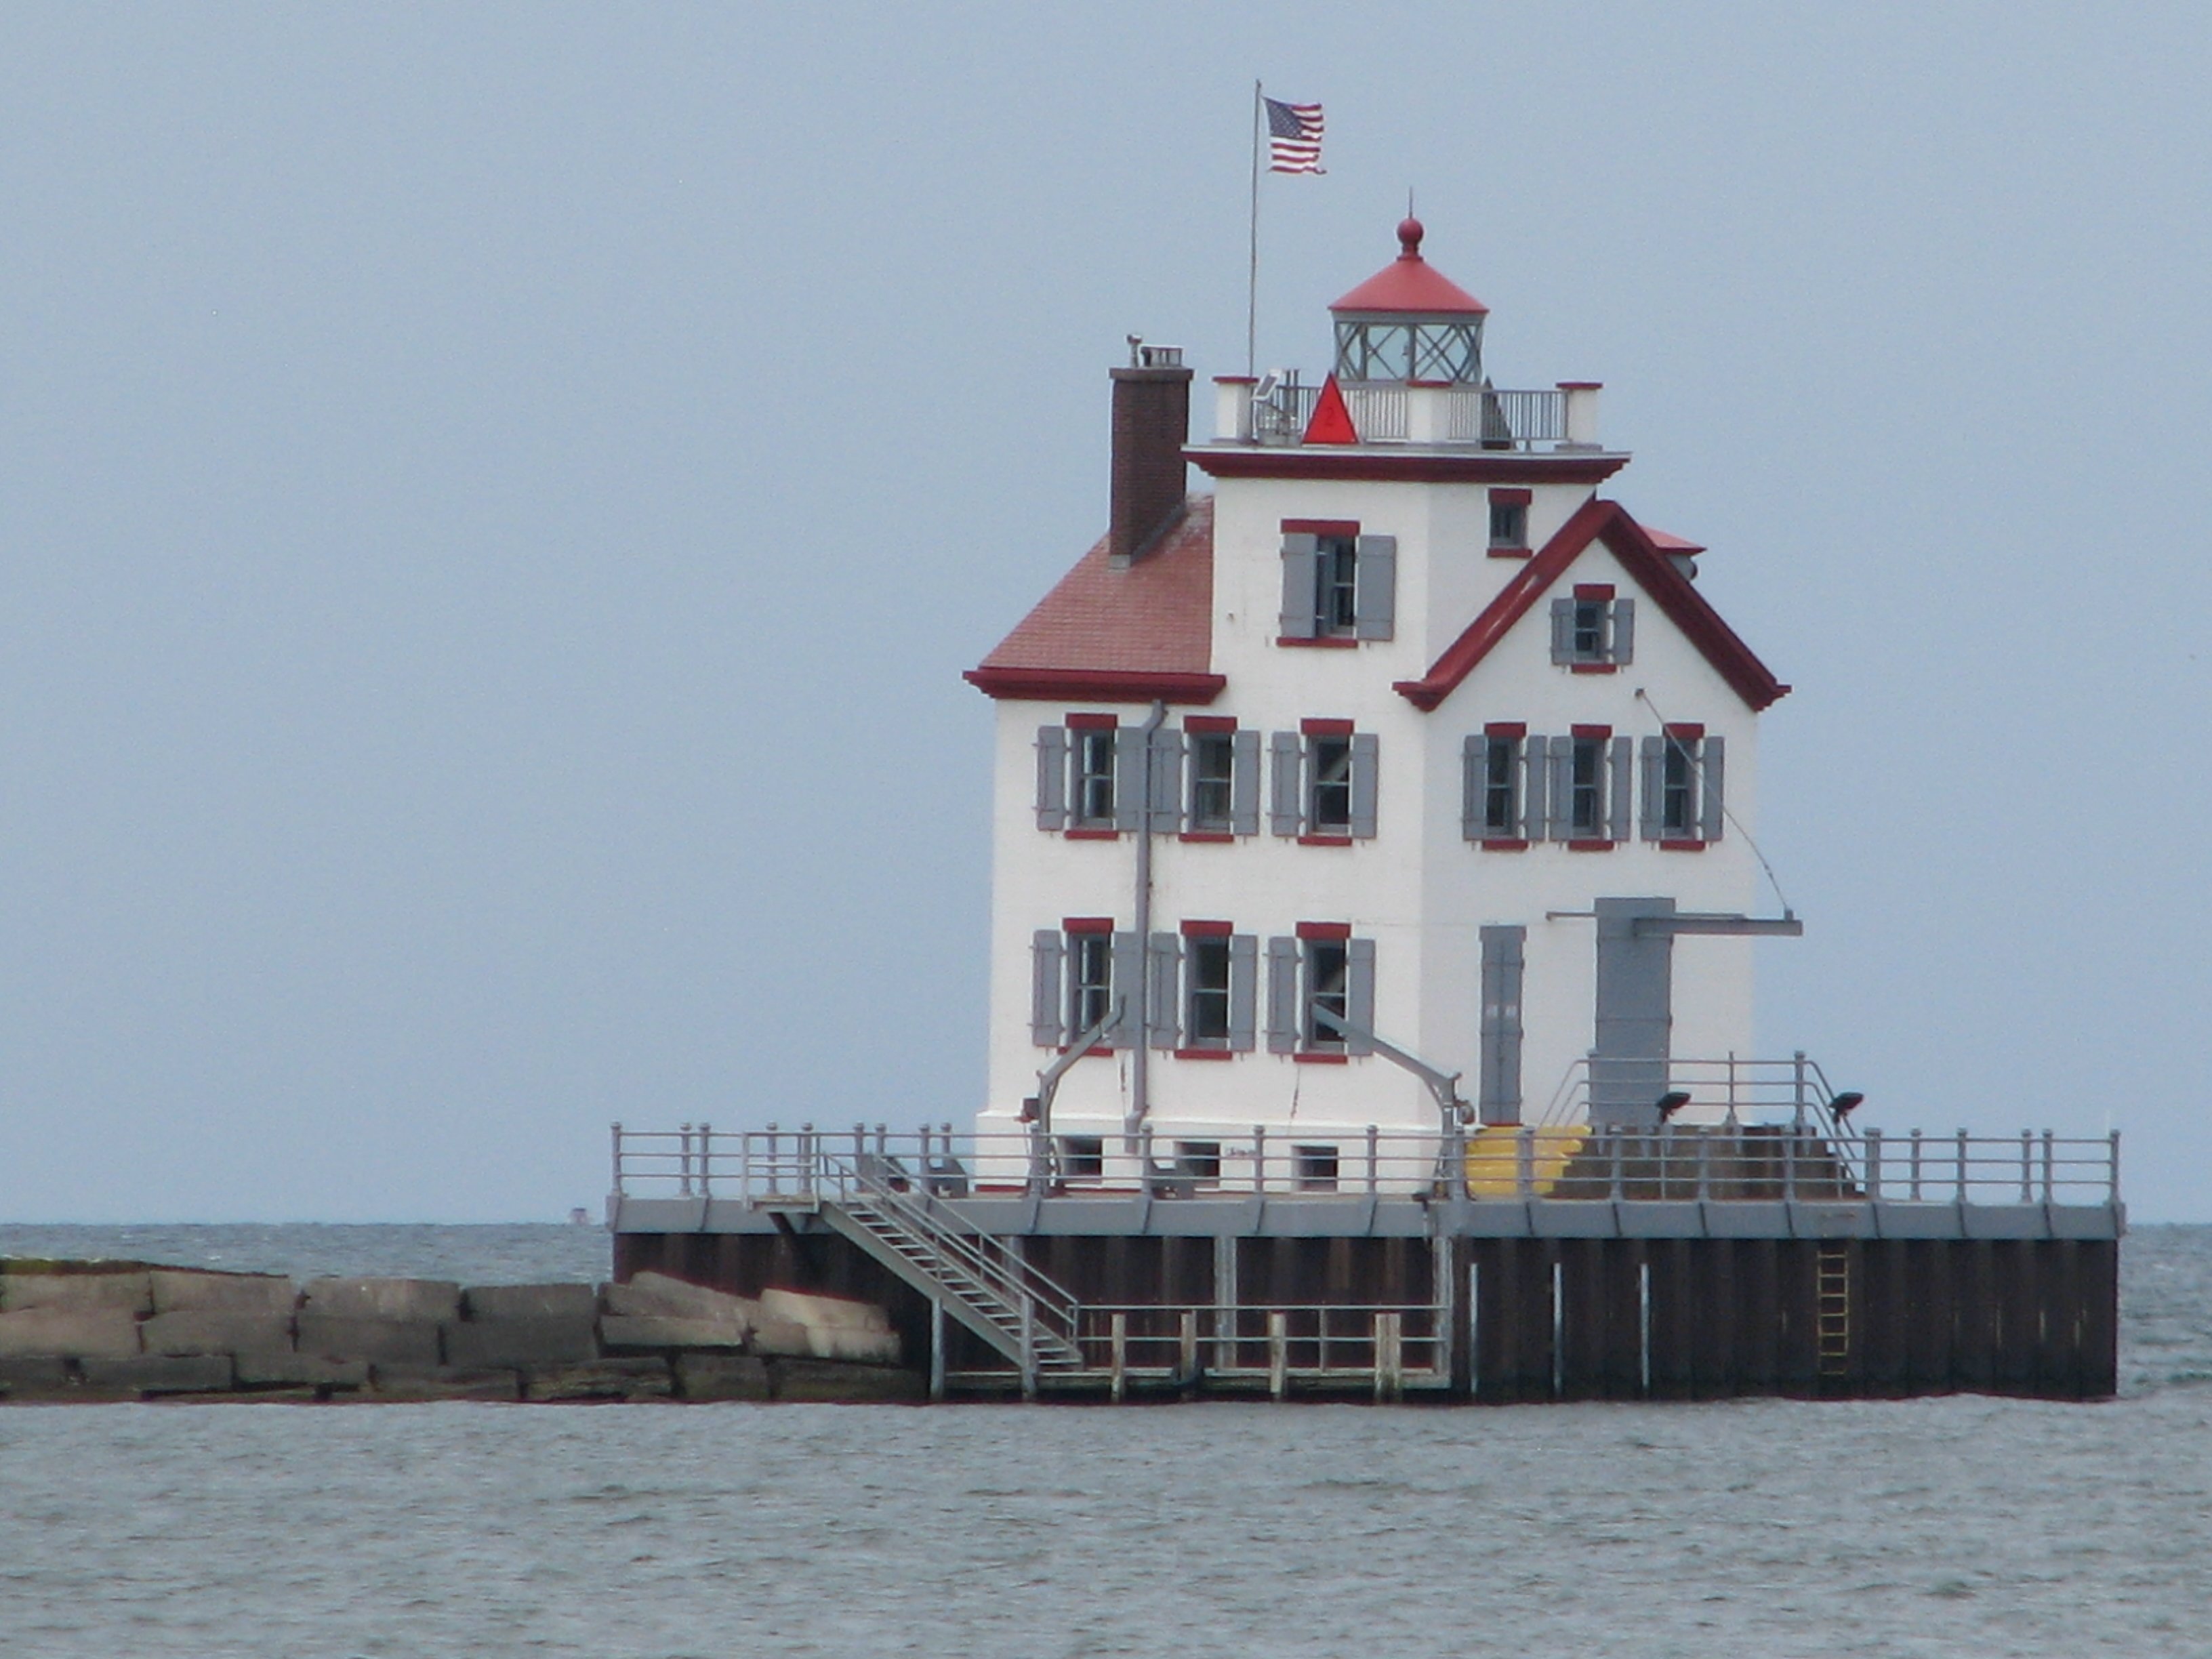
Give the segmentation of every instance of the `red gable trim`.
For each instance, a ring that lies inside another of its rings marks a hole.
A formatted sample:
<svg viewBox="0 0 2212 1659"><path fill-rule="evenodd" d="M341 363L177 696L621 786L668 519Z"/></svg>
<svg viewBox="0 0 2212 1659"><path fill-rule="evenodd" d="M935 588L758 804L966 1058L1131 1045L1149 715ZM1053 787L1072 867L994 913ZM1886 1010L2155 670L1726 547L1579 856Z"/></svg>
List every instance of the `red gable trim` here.
<svg viewBox="0 0 2212 1659"><path fill-rule="evenodd" d="M1624 455L1544 455L1476 452L1468 453L1393 453L1370 447L1354 451L1255 445L1249 447L1192 447L1185 450L1186 459L1213 477L1271 477L1350 481L1497 483L1600 483L1627 465Z"/></svg>
<svg viewBox="0 0 2212 1659"><path fill-rule="evenodd" d="M1602 541L1643 589L1755 713L1770 706L1790 690L1774 676L1618 502L1594 498L1577 512L1535 557L1516 573L1497 596L1420 679L1398 682L1394 688L1425 713L1437 708L1593 542Z"/></svg>
<svg viewBox="0 0 2212 1659"><path fill-rule="evenodd" d="M985 665L965 672L963 678L993 699L1148 704L1155 701L1176 704L1206 704L1213 701L1226 686L1225 676L1210 673L1062 670Z"/></svg>

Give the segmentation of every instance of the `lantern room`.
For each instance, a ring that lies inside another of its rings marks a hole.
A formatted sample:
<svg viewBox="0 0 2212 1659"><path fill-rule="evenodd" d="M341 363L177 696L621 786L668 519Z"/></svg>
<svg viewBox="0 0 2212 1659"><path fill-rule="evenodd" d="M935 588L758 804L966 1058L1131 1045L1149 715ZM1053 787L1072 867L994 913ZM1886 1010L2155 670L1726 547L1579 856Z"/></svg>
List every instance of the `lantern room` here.
<svg viewBox="0 0 2212 1659"><path fill-rule="evenodd" d="M1401 250L1395 260L1331 305L1335 332L1334 374L1340 382L1437 382L1479 385L1482 381L1481 334L1489 307L1428 265L1419 252L1425 227L1410 215L1397 228Z"/></svg>

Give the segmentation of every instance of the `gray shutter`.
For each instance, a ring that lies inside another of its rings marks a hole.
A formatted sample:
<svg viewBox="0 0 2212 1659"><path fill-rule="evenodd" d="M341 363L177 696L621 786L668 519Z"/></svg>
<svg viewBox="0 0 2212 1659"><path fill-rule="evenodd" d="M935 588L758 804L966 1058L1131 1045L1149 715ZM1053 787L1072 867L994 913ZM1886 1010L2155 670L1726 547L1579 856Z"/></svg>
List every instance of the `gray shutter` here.
<svg viewBox="0 0 2212 1659"><path fill-rule="evenodd" d="M1271 826L1273 834L1281 836L1296 836L1302 832L1304 815L1303 746L1298 733L1279 732L1272 734Z"/></svg>
<svg viewBox="0 0 2212 1659"><path fill-rule="evenodd" d="M1561 597L1552 601L1550 612L1552 628L1551 659L1554 664L1564 665L1573 661L1573 600Z"/></svg>
<svg viewBox="0 0 2212 1659"><path fill-rule="evenodd" d="M1635 604L1633 599L1621 598L1613 601L1611 609L1610 650L1609 660L1617 665L1626 665L1633 661Z"/></svg>
<svg viewBox="0 0 2212 1659"><path fill-rule="evenodd" d="M1612 738L1610 750L1610 774L1607 790L1607 837L1616 843L1630 840L1634 786L1633 756L1634 740L1624 735Z"/></svg>
<svg viewBox="0 0 2212 1659"><path fill-rule="evenodd" d="M1140 1000L1144 994L1144 951L1142 936L1135 933L1117 931L1113 934L1109 1011L1115 1001L1121 1003L1121 1019L1109 1028L1103 1040L1103 1047L1117 1049L1131 1047L1140 1013Z"/></svg>
<svg viewBox="0 0 2212 1659"><path fill-rule="evenodd" d="M1486 794L1488 738L1480 732L1466 736L1462 746L1462 835L1468 841L1480 841L1484 836L1484 808Z"/></svg>
<svg viewBox="0 0 2212 1659"><path fill-rule="evenodd" d="M1147 987L1149 1041L1154 1049L1171 1050L1179 1047L1180 1031L1179 1012L1181 972L1181 940L1176 933L1154 932L1151 936Z"/></svg>
<svg viewBox="0 0 2212 1659"><path fill-rule="evenodd" d="M1396 557L1395 536L1362 535L1356 540L1355 636L1363 640L1389 640L1394 637Z"/></svg>
<svg viewBox="0 0 2212 1659"><path fill-rule="evenodd" d="M1641 740L1642 799L1640 817L1640 835L1644 841L1656 842L1662 838L1664 762L1667 738L1647 736Z"/></svg>
<svg viewBox="0 0 2212 1659"><path fill-rule="evenodd" d="M1375 1023L1376 945L1372 939L1354 938L1347 941L1347 1018L1362 1030L1372 1032ZM1372 1042L1366 1038L1354 1036L1346 1037L1346 1052L1356 1055L1373 1053Z"/></svg>
<svg viewBox="0 0 2212 1659"><path fill-rule="evenodd" d="M1573 756L1574 740L1570 737L1554 737L1549 740L1548 787L1549 797L1548 832L1551 840L1565 842L1572 837Z"/></svg>
<svg viewBox="0 0 2212 1659"><path fill-rule="evenodd" d="M1516 744L1524 839L1534 843L1545 838L1547 824L1547 742L1543 737L1525 737Z"/></svg>
<svg viewBox="0 0 2212 1659"><path fill-rule="evenodd" d="M1233 734L1231 794L1231 832L1243 836L1258 834L1261 780L1260 734L1256 730L1238 730Z"/></svg>
<svg viewBox="0 0 2212 1659"><path fill-rule="evenodd" d="M1521 1101L1522 1004L1525 954L1525 927L1516 926L1486 926L1480 928L1481 968L1478 1106L1484 1123L1509 1123L1519 1121Z"/></svg>
<svg viewBox="0 0 2212 1659"><path fill-rule="evenodd" d="M1060 1048L1070 1039L1064 1024L1064 1006L1061 994L1063 960L1066 949L1061 933L1056 930L1037 930L1033 935L1032 958L1032 1041L1038 1046Z"/></svg>
<svg viewBox="0 0 2212 1659"><path fill-rule="evenodd" d="M1114 825L1118 831L1133 832L1141 826L1140 804L1143 798L1143 763L1146 751L1140 728L1117 728L1114 734L1115 781Z"/></svg>
<svg viewBox="0 0 2212 1659"><path fill-rule="evenodd" d="M1718 842L1723 837L1724 828L1724 738L1716 735L1705 738L1698 755L1701 761L1699 800L1702 838L1708 842Z"/></svg>
<svg viewBox="0 0 2212 1659"><path fill-rule="evenodd" d="M1351 739L1351 833L1354 838L1372 838L1376 834L1377 817L1379 738L1374 733L1355 733Z"/></svg>
<svg viewBox="0 0 2212 1659"><path fill-rule="evenodd" d="M1173 834L1181 829L1185 743L1182 731L1164 726L1152 732L1152 809L1151 828L1154 833Z"/></svg>
<svg viewBox="0 0 2212 1659"><path fill-rule="evenodd" d="M1039 727L1036 740L1036 809L1037 827L1042 830L1064 830L1068 822L1067 789L1069 769L1067 731L1064 726L1054 725Z"/></svg>
<svg viewBox="0 0 2212 1659"><path fill-rule="evenodd" d="M1316 635L1318 617L1317 577L1318 538L1311 534L1285 534L1283 538L1281 552L1283 586L1279 629L1282 638L1312 638Z"/></svg>
<svg viewBox="0 0 2212 1659"><path fill-rule="evenodd" d="M1278 936L1268 939L1267 954L1267 1045L1269 1053L1287 1054L1296 1050L1299 1029L1297 1006L1298 971L1298 942L1295 938Z"/></svg>
<svg viewBox="0 0 2212 1659"><path fill-rule="evenodd" d="M1237 934L1231 938L1229 1038L1230 1048L1235 1052L1250 1052L1255 1047L1256 1008L1257 939L1254 935Z"/></svg>

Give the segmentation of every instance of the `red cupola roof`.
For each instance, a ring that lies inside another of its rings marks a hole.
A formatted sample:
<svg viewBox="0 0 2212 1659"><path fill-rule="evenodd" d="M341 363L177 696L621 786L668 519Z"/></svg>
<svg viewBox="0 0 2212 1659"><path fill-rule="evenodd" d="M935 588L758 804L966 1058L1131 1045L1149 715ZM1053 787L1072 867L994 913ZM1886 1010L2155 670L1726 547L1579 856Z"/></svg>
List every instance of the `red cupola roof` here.
<svg viewBox="0 0 2212 1659"><path fill-rule="evenodd" d="M1331 312L1483 316L1488 314L1488 307L1426 264L1419 251L1425 228L1419 221L1409 216L1397 228L1402 251L1395 261L1333 303Z"/></svg>

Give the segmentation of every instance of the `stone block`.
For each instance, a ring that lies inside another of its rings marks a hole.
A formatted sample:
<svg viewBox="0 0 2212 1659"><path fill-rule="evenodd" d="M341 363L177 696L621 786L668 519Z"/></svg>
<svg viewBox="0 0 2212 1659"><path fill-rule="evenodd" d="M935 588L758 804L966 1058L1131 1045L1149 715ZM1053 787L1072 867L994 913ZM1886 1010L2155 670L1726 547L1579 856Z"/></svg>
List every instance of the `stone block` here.
<svg viewBox="0 0 2212 1659"><path fill-rule="evenodd" d="M678 1394L689 1401L767 1401L774 1396L765 1361L758 1358L743 1354L708 1352L688 1352L677 1355L673 1363Z"/></svg>
<svg viewBox="0 0 2212 1659"><path fill-rule="evenodd" d="M229 1312L291 1315L298 1295L289 1278L276 1275L232 1273L158 1267L149 1273L152 1310L156 1316L180 1312Z"/></svg>
<svg viewBox="0 0 2212 1659"><path fill-rule="evenodd" d="M146 1353L172 1355L228 1354L246 1351L263 1352L289 1348L294 1340L291 1314L258 1310L182 1310L153 1316L140 1325L140 1339Z"/></svg>
<svg viewBox="0 0 2212 1659"><path fill-rule="evenodd" d="M749 1326L757 1322L762 1311L758 1301L697 1285L665 1274L646 1271L626 1282L605 1285L601 1295L605 1312L619 1316L658 1316L738 1322Z"/></svg>
<svg viewBox="0 0 2212 1659"><path fill-rule="evenodd" d="M472 1286L464 1290L462 1302L465 1318L471 1321L513 1321L556 1318L592 1318L598 1311L598 1289L592 1285L577 1282L528 1285Z"/></svg>
<svg viewBox="0 0 2212 1659"><path fill-rule="evenodd" d="M607 1316L599 1320L600 1340L606 1349L742 1349L747 1339L747 1328L743 1322L659 1316Z"/></svg>
<svg viewBox="0 0 2212 1659"><path fill-rule="evenodd" d="M238 1386L248 1389L284 1389L307 1387L360 1389L368 1385L370 1369L368 1361L358 1359L332 1359L319 1356L289 1351L240 1352L234 1356L234 1367Z"/></svg>
<svg viewBox="0 0 2212 1659"><path fill-rule="evenodd" d="M437 1366L377 1365L372 1373L374 1396L387 1401L410 1402L448 1401L514 1401L520 1397L520 1376L512 1369L471 1369Z"/></svg>
<svg viewBox="0 0 2212 1659"><path fill-rule="evenodd" d="M18 1402L46 1399L64 1394L70 1386L65 1361L58 1357L0 1357L0 1397Z"/></svg>
<svg viewBox="0 0 2212 1659"><path fill-rule="evenodd" d="M94 1394L143 1395L208 1392L229 1389L233 1381L233 1364L228 1355L176 1356L143 1355L125 1358L86 1357L78 1362L87 1391Z"/></svg>
<svg viewBox="0 0 2212 1659"><path fill-rule="evenodd" d="M580 1316L522 1318L454 1322L444 1328L445 1358L448 1364L459 1367L512 1366L521 1367L562 1365L594 1359L599 1354L596 1318L588 1311Z"/></svg>
<svg viewBox="0 0 2212 1659"><path fill-rule="evenodd" d="M602 1359L578 1364L545 1368L530 1372L526 1378L525 1397L532 1401L563 1402L665 1399L672 1397L673 1379L667 1363L658 1358L629 1357Z"/></svg>
<svg viewBox="0 0 2212 1659"><path fill-rule="evenodd" d="M780 1358L769 1363L775 1399L786 1402L856 1404L917 1402L927 1399L927 1381L921 1374L883 1365L846 1364L820 1360Z"/></svg>
<svg viewBox="0 0 2212 1659"><path fill-rule="evenodd" d="M335 1359L362 1359L375 1364L429 1368L443 1364L439 1324L426 1320L331 1316L304 1310L296 1317L297 1350L302 1353Z"/></svg>
<svg viewBox="0 0 2212 1659"><path fill-rule="evenodd" d="M137 1321L130 1311L114 1308L81 1311L53 1307L38 1307L0 1315L0 1356L52 1356L118 1358L137 1355L141 1352Z"/></svg>
<svg viewBox="0 0 2212 1659"><path fill-rule="evenodd" d="M805 1347L795 1351L819 1359L889 1365L898 1365L902 1357L901 1344L884 1308L855 1300L779 1289L764 1290L761 1301L763 1324L781 1318L805 1329L807 1339ZM793 1352L785 1346L766 1351Z"/></svg>
<svg viewBox="0 0 2212 1659"><path fill-rule="evenodd" d="M757 1354L805 1358L813 1356L812 1335L805 1326L786 1319L764 1316L749 1334L747 1346Z"/></svg>
<svg viewBox="0 0 2212 1659"><path fill-rule="evenodd" d="M357 1320L453 1322L459 1317L460 1287L456 1282L398 1278L326 1278L309 1280L304 1287L302 1310L322 1316Z"/></svg>
<svg viewBox="0 0 2212 1659"><path fill-rule="evenodd" d="M143 1271L120 1272L44 1274L0 1273L0 1312L10 1313L35 1310L88 1313L119 1312L135 1316L153 1311L149 1273Z"/></svg>

